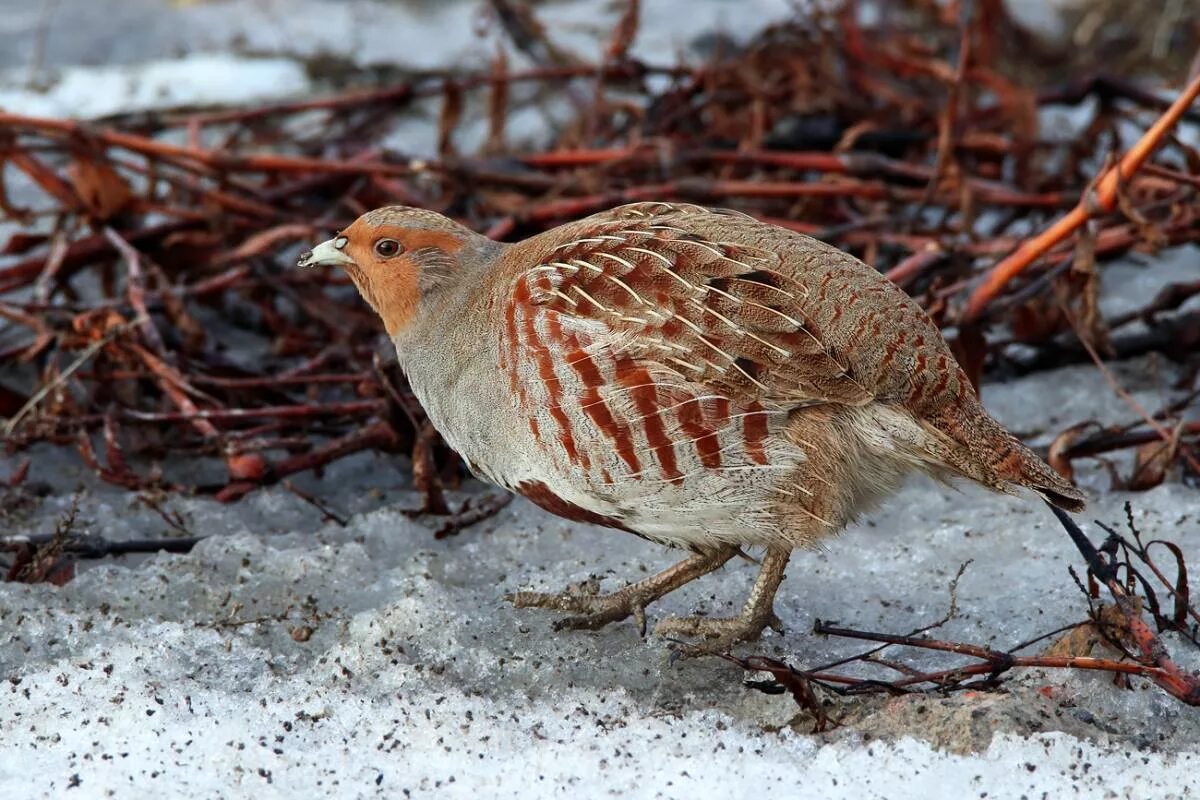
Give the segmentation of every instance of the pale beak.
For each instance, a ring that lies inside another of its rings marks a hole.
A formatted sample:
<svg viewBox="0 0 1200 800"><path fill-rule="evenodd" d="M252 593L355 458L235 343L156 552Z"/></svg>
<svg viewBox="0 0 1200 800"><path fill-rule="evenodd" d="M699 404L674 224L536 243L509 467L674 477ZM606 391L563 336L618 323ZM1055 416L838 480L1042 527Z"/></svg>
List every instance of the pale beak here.
<svg viewBox="0 0 1200 800"><path fill-rule="evenodd" d="M343 251L347 241L345 237L339 236L333 239L323 242L311 250L301 254L297 266L301 268L307 268L325 265L334 266L342 266L353 265L354 261Z"/></svg>

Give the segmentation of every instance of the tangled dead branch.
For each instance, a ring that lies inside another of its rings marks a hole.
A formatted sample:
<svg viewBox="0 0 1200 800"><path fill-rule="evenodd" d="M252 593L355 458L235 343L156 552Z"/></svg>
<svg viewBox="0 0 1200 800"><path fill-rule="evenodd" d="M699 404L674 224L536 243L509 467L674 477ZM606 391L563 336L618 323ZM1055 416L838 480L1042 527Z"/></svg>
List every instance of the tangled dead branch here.
<svg viewBox="0 0 1200 800"><path fill-rule="evenodd" d="M1133 522L1131 506L1126 503L1126 519L1132 542L1101 523L1109 536L1098 550L1065 512L1050 506L1087 563L1087 583L1077 580L1089 604L1088 619L1005 650L923 636L955 617L957 586L962 568L950 585L950 609L942 619L906 635L856 630L816 620L814 633L881 644L867 651L814 669L800 669L768 656L723 656L744 669L769 673L771 680L750 682L748 686L769 693L789 692L798 705L814 717L816 732L835 725L820 697L821 692L843 696L871 694L939 693L996 690L1010 671L1022 669L1101 671L1120 677L1144 677L1186 705L1200 705L1200 675L1186 673L1170 656L1158 633L1178 631L1190 645L1200 648L1200 616L1191 604L1187 565L1180 547L1163 539L1145 542ZM1117 656L1108 658L1092 656L1090 643L1079 653L1073 645L1052 647L1038 655L1022 655L1018 652L1058 634L1085 628L1095 632ZM970 657L975 662L931 671L917 670L882 654L887 648L902 648L943 652ZM899 678L866 678L833 670L853 663L901 673ZM1154 562L1151 551L1156 546L1169 551L1176 564L1173 580ZM1101 585L1109 590L1113 604L1097 603ZM1165 592L1169 607L1158 599ZM1153 630L1143 617L1148 612Z"/></svg>
<svg viewBox="0 0 1200 800"><path fill-rule="evenodd" d="M1172 315L1197 289L1183 284L1138 315L1106 320L1096 312L1096 261L1200 241L1200 154L1169 126L1197 124L1194 80L1174 102L1111 75L1077 77L1062 85L1039 85L1010 69L1024 44L998 2L983 0L955 19L924 3L902 3L867 26L853 7L769 27L745 47L723 47L699 64L649 64L629 55L637 32L637 3L626 8L599 64L566 57L522 3L494 3L496 17L537 64L519 71L499 57L488 72L427 75L321 98L253 107L137 113L94 122L0 114L0 212L27 225L7 242L0 265L0 408L10 453L44 441L73 446L102 479L125 487L191 490L229 500L363 450L410 453L426 468L427 511L450 511L435 492L461 474L454 456L435 439L422 439L414 402L396 371L375 369L377 327L339 275L290 270L296 251L372 207L400 202L435 208L497 238L516 239L616 203L653 198L732 206L768 221L822 237L876 265L918 298L955 339L968 372L978 377L1015 340L1032 351L1026 370L1080 359L1067 308L1093 343L1190 358L1173 343L1197 336L1196 314ZM508 122L520 108L551 106L565 98L568 108L542 149L510 149ZM225 480L201 485L168 484L152 465L164 457L221 459ZM436 108L436 159L385 146L402 120ZM1041 110L1093 98L1071 137L1052 141L1039 130ZM1163 473L1195 458L1199 433L1180 407L1160 424L1179 433ZM1140 431L1104 431L1064 447L1065 460L1142 442ZM1087 224L1075 243L1055 246L1064 225L1022 247L1027 238L1064 213ZM1137 321L1151 325L1137 340L1109 334ZM13 191L16 176L36 189L37 203ZM1013 333L987 340L981 326L1002 323ZM1131 149L1120 130L1151 130ZM1074 73L1061 59L1036 76ZM1124 159L1095 185L1092 178L1125 151Z"/></svg>

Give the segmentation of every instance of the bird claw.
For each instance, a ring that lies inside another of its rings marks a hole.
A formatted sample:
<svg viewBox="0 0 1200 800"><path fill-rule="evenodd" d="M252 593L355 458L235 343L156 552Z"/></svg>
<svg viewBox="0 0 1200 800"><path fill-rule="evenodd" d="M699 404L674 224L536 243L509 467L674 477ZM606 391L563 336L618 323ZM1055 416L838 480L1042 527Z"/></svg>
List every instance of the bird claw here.
<svg viewBox="0 0 1200 800"><path fill-rule="evenodd" d="M557 631L568 630L596 630L602 628L611 623L619 621L633 615L636 623L640 611L639 607L625 608L618 603L611 606L589 613L570 616L559 619L553 625L553 630ZM644 611L640 613L641 618L640 627L644 637Z"/></svg>
<svg viewBox="0 0 1200 800"><path fill-rule="evenodd" d="M596 599L600 597L599 590L599 578L592 577L580 582L569 585L565 590L555 593L548 593L528 591L520 591L505 595L505 599L517 608L537 608L573 612L588 612Z"/></svg>
<svg viewBox="0 0 1200 800"><path fill-rule="evenodd" d="M709 618L697 616L667 618L655 625L655 634L671 640L671 664L679 659L728 653L735 645L756 640L767 627L781 634L784 629L781 621L772 610L765 614L727 618ZM685 641L678 637L699 637L701 641Z"/></svg>
<svg viewBox="0 0 1200 800"><path fill-rule="evenodd" d="M559 593L517 592L506 597L517 607L530 607L569 612L574 615L562 619L554 626L557 631L566 628L597 629L610 623L632 617L643 639L647 630L646 606L672 591L720 567L736 554L736 548L724 546L709 552L695 554L663 571L609 594L600 595L599 582L596 578L574 585Z"/></svg>
<svg viewBox="0 0 1200 800"><path fill-rule="evenodd" d="M522 608L530 607L573 612L577 613L557 620L553 625L554 631L583 629L595 630L632 616L642 637L646 635L647 623L645 612L646 598L639 593L622 590L606 595L599 594L599 581L594 578L571 586L559 593L517 592L506 597L515 607Z"/></svg>

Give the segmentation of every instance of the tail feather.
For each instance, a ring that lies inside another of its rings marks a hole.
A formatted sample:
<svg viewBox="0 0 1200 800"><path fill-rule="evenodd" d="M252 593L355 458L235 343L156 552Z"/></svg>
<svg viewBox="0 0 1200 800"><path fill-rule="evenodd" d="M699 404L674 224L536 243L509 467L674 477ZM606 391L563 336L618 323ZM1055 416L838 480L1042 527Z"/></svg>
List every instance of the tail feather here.
<svg viewBox="0 0 1200 800"><path fill-rule="evenodd" d="M1010 492L1017 487L1026 487L1037 493L1050 503L1066 511L1077 513L1084 510L1087 501L1084 494L996 421L977 403L975 408L959 408L954 419L943 424L933 423L940 433L951 438L956 446L941 454L949 465L962 474L996 490Z"/></svg>
<svg viewBox="0 0 1200 800"><path fill-rule="evenodd" d="M1086 498L1080 490L1061 476L1031 451L1025 448L1028 457L1026 464L1035 468L1023 470L1021 477L1016 482L1028 487L1042 496L1046 501L1059 508L1074 513L1082 512L1086 506Z"/></svg>

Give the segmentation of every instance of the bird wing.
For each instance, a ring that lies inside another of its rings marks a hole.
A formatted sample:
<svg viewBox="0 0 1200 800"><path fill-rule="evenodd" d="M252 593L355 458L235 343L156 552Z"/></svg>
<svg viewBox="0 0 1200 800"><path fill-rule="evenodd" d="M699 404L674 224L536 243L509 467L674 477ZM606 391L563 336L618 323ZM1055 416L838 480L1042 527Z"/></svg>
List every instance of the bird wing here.
<svg viewBox="0 0 1200 800"><path fill-rule="evenodd" d="M762 245L762 230L777 231L737 212L712 211L697 206L637 202L574 222L553 244L542 247L537 264L522 274L518 289L525 301L599 333L590 337L629 358L669 371L709 392L745 403L760 403L780 409L829 403L863 405L875 399L874 391L855 374L854 365L826 342L814 308L824 302L810 280L800 280L778 252Z"/></svg>
<svg viewBox="0 0 1200 800"><path fill-rule="evenodd" d="M822 242L768 225L742 214L682 204L636 203L600 213L526 241L519 281L508 306L522 305L534 313L522 316L531 327L523 340L539 342L534 317L545 317L548 337L565 343L570 364L595 374L582 376L586 408L606 410L595 355L605 354L619 383L665 390L657 396L690 417L694 445L716 465L725 447L711 422L729 423L732 405L743 409L741 437L751 463L769 463L762 451L768 419L804 406L864 406L876 402L907 410L924 433L896 429L889 434L921 461L955 470L994 489L1009 490L1013 484L1033 487L1065 508L1082 507L1082 495L985 413L973 388L934 323L910 297L868 265ZM540 351L540 378L561 393L550 356ZM647 406L636 419L656 420L652 392L632 397ZM625 452L620 419L599 426L613 431L619 452ZM674 441L666 434L646 437L668 456Z"/></svg>

